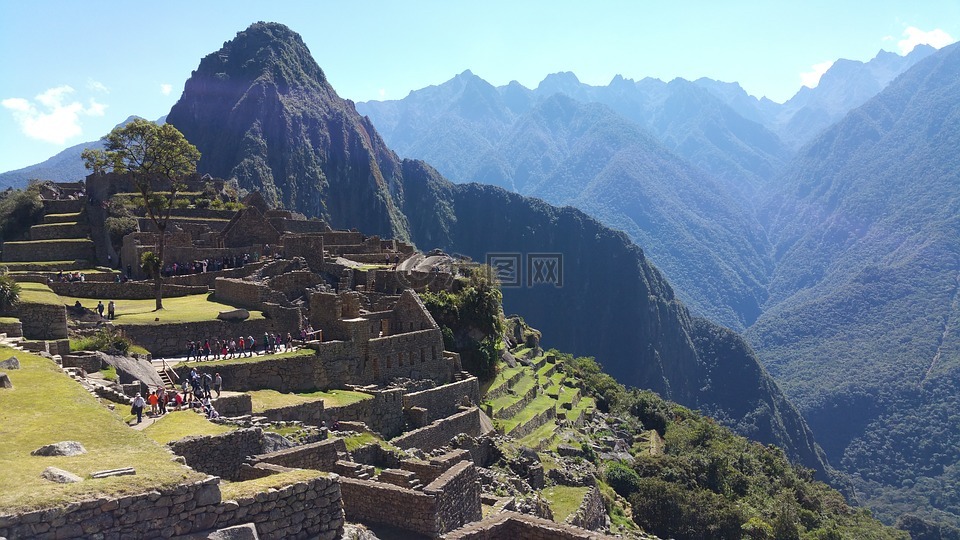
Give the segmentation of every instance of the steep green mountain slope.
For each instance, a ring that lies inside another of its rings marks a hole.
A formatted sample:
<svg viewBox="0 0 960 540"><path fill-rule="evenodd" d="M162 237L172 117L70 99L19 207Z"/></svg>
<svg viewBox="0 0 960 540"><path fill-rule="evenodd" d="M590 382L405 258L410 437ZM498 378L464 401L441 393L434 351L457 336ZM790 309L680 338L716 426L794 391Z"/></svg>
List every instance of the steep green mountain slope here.
<svg viewBox="0 0 960 540"><path fill-rule="evenodd" d="M770 307L749 331L750 339L789 395L798 403L832 461L849 473L880 515L889 520L918 507L924 516L960 524L960 499L957 494L957 464L960 459L960 297L960 158L960 47L951 46L914 66L876 97L811 143L796 160L768 204L769 229L778 264L770 288Z"/></svg>
<svg viewBox="0 0 960 540"><path fill-rule="evenodd" d="M407 233L421 248L441 247L483 260L485 255L499 250L524 254L548 252L563 254L564 287L541 286L509 290L505 299L509 309L525 315L567 351L595 355L604 366L628 383L653 388L690 407L709 408L761 441L779 444L801 463L825 472L826 465L804 422L747 348L697 350L697 339L712 343L711 333L721 331L709 323L696 325L663 277L622 233L613 232L575 209L561 209L492 187L452 184L423 162L399 159L351 105L337 96L297 35L282 25L258 22L203 60L168 119L196 144L204 156L197 168L210 174L240 175L242 185L274 189L276 198L309 215L327 217L336 227L356 227L366 231ZM247 167L270 162L269 168ZM256 126L274 126L257 131Z"/></svg>

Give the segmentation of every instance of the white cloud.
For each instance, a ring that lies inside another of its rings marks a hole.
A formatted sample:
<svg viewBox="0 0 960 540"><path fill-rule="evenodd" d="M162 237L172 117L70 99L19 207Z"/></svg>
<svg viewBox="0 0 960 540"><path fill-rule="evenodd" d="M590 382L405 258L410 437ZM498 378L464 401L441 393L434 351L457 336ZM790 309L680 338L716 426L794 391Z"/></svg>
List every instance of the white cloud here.
<svg viewBox="0 0 960 540"><path fill-rule="evenodd" d="M938 49L950 44L956 41L948 33L941 29L936 29L929 31L924 31L912 26L905 28L903 33L904 39L897 42L902 56L912 51L917 45L924 44L932 46Z"/></svg>
<svg viewBox="0 0 960 540"><path fill-rule="evenodd" d="M92 79L88 79L87 84L87 88L94 91L104 93L109 93L109 88L101 82Z"/></svg>
<svg viewBox="0 0 960 540"><path fill-rule="evenodd" d="M49 89L35 97L36 104L22 98L10 98L0 101L0 105L11 111L23 133L32 138L62 145L71 138L81 135L82 131L80 120L82 116L103 116L107 105L99 103L92 99L86 107L79 101L67 101L75 91L72 87L65 85Z"/></svg>
<svg viewBox="0 0 960 540"><path fill-rule="evenodd" d="M801 73L800 77L803 85L814 89L818 84L820 79L825 72L833 65L834 61L826 61L828 62L819 63L811 66L811 71Z"/></svg>
<svg viewBox="0 0 960 540"><path fill-rule="evenodd" d="M160 90L163 95L170 95L172 91L172 85L170 84L164 83L160 85Z"/></svg>

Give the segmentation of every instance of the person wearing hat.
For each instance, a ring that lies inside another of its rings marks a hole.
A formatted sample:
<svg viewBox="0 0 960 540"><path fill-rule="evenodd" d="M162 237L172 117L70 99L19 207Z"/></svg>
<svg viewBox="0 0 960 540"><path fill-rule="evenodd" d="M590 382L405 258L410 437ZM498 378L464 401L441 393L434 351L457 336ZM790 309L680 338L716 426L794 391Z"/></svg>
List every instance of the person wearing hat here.
<svg viewBox="0 0 960 540"><path fill-rule="evenodd" d="M142 421L142 416L144 407L146 403L144 399L138 392L132 402L132 411L137 417L137 424L140 424Z"/></svg>

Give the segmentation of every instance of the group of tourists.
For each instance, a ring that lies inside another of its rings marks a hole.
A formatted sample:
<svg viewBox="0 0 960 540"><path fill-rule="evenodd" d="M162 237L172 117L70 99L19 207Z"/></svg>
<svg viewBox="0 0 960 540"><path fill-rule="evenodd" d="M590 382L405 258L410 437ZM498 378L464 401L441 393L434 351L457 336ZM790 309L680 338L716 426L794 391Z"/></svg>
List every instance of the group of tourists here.
<svg viewBox="0 0 960 540"><path fill-rule="evenodd" d="M288 331L284 337L281 333L269 333L265 332L262 341L258 342L252 335L226 339L208 339L186 342L186 360L206 361L246 357L250 357L260 354L270 354L284 352L293 350L293 335Z"/></svg>
<svg viewBox="0 0 960 540"><path fill-rule="evenodd" d="M181 262L174 262L165 265L161 273L165 277L194 274L216 271L232 268L238 268L258 259L256 253L252 256L248 252L241 255L235 255L190 261L185 263Z"/></svg>
<svg viewBox="0 0 960 540"><path fill-rule="evenodd" d="M223 383L221 375L217 372L212 376L208 373L201 373L194 369L184 378L181 384L181 392L170 390L160 386L150 392L145 399L139 392L132 401L131 413L137 415L137 424L141 423L146 405L150 405L149 416L154 417L159 417L168 413L168 407L178 411L184 408L197 410L210 419L219 417L219 413L215 409L212 402L214 391L218 399L221 394Z"/></svg>
<svg viewBox="0 0 960 540"><path fill-rule="evenodd" d="M62 283L67 282L85 282L86 276L81 272L72 272L65 274L61 269L57 275L57 281Z"/></svg>

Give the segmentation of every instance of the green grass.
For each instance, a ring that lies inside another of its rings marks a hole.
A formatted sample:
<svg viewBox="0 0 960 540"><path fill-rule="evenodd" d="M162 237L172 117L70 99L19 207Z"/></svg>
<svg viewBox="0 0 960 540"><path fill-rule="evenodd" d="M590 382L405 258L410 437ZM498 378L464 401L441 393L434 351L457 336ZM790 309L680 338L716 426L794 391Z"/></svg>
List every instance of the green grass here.
<svg viewBox="0 0 960 540"><path fill-rule="evenodd" d="M0 324L12 324L20 322L20 319L19 319L15 317L0 317Z"/></svg>
<svg viewBox="0 0 960 540"><path fill-rule="evenodd" d="M131 300L115 300L116 308L116 315L115 324L124 325L149 325L199 322L215 320L220 311L237 309L235 307L212 300L210 294L200 294L173 298L163 298L163 311L155 311L155 299ZM78 301L85 307L92 309L96 308L97 299L61 296L62 303L73 305ZM249 320L258 320L264 318L263 312L251 311ZM154 320L159 317L159 321Z"/></svg>
<svg viewBox="0 0 960 540"><path fill-rule="evenodd" d="M519 365L515 367L506 367L500 370L494 378L490 382L486 389L482 389L482 393L485 394L498 388L507 382L515 374L524 370L524 366Z"/></svg>
<svg viewBox="0 0 960 540"><path fill-rule="evenodd" d="M53 305L63 305L63 300L46 285L41 283L25 282L18 282L21 288L20 297L20 302Z"/></svg>
<svg viewBox="0 0 960 540"><path fill-rule="evenodd" d="M550 507L554 517L554 521L563 523L570 515L576 512L590 488L586 487L554 486L542 490L541 494L547 501Z"/></svg>
<svg viewBox="0 0 960 540"><path fill-rule="evenodd" d="M323 400L325 409L344 406L368 399L372 399L371 395L359 392L344 390L334 390L305 393L281 393L274 390L259 390L248 392L251 396L254 414L268 410L291 406Z"/></svg>
<svg viewBox="0 0 960 540"><path fill-rule="evenodd" d="M375 443L385 449L401 452L401 450L378 436L368 432L361 433L343 438L347 451L351 452L359 448L372 443Z"/></svg>
<svg viewBox="0 0 960 540"><path fill-rule="evenodd" d="M77 265L78 260L65 260L63 261L45 261L23 262L7 262L0 264L0 266L5 267L11 272L26 271L55 271L62 269L65 271L74 271L87 269L93 267L88 260L80 260L81 265ZM43 270L30 270L34 268L39 268Z"/></svg>
<svg viewBox="0 0 960 540"><path fill-rule="evenodd" d="M182 363L180 366L202 368L210 368L228 365L235 365L266 361L279 358L306 357L312 356L316 353L311 349L302 348L293 351L281 353L249 357L243 357L220 360L216 360L196 362L194 361ZM262 340L262 336L254 336Z"/></svg>
<svg viewBox="0 0 960 540"><path fill-rule="evenodd" d="M173 486L181 482L201 480L205 475L189 471L173 461L169 452L140 432L133 430L122 422L121 414L129 411L129 407L112 412L101 405L79 385L60 371L53 361L28 353L0 346L0 358L16 354L21 363L21 369L7 372L15 388L0 390L0 472L0 508L7 512L24 509L45 507L93 497L140 493L147 490ZM41 478L40 474L47 466L55 466L85 477L94 471L124 467L135 467L137 475L84 481L72 484L55 484ZM34 457L29 453L42 445L73 439L84 445L88 453L72 457Z"/></svg>
<svg viewBox="0 0 960 540"><path fill-rule="evenodd" d="M491 404L493 406L494 414L497 414L505 408L519 401L536 383L535 377L530 373L525 373L517 382L511 390L512 391L492 401Z"/></svg>
<svg viewBox="0 0 960 540"><path fill-rule="evenodd" d="M208 420L201 414L188 410L171 412L158 419L154 423L143 430L146 435L158 443L163 444L182 439L192 435L216 435L232 431L237 428L213 423Z"/></svg>
<svg viewBox="0 0 960 540"><path fill-rule="evenodd" d="M116 382L118 379L118 375L115 366L110 365L106 368L100 370L99 372L105 380Z"/></svg>
<svg viewBox="0 0 960 540"><path fill-rule="evenodd" d="M235 500L252 497L258 493L265 492L270 489L277 489L300 482L308 481L320 477L327 477L328 473L316 470L304 469L296 469L291 471L280 473L257 479L240 482L232 482L222 481L220 485L222 500Z"/></svg>
<svg viewBox="0 0 960 540"><path fill-rule="evenodd" d="M546 448L555 447L558 443L556 437L558 426L555 420L551 420L525 437L519 439L520 444L525 447L534 448L540 448L542 443L549 440L550 444Z"/></svg>

